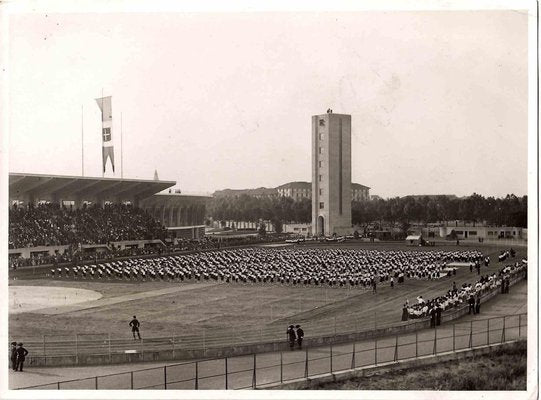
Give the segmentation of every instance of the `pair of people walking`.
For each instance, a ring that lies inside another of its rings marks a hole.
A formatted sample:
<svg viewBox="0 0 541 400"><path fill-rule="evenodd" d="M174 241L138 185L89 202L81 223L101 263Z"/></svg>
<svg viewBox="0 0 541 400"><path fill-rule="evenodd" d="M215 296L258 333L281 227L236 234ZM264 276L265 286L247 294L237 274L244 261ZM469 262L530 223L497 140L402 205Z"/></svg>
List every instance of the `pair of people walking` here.
<svg viewBox="0 0 541 400"><path fill-rule="evenodd" d="M10 356L11 366L14 371L18 371L23 372L23 367L26 355L28 355L28 351L23 347L23 343L11 342Z"/></svg>
<svg viewBox="0 0 541 400"><path fill-rule="evenodd" d="M291 350L293 350L296 342L298 343L299 348L302 348L302 343L304 336L304 332L300 325L289 325L288 329L287 330L287 336Z"/></svg>

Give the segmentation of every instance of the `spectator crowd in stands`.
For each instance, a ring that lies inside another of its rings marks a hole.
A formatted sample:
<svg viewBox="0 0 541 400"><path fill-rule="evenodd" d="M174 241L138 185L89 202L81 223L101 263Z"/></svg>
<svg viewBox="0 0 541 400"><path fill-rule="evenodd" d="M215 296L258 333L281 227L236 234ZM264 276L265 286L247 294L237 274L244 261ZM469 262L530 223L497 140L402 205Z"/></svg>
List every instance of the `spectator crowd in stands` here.
<svg viewBox="0 0 541 400"><path fill-rule="evenodd" d="M34 206L9 208L9 248L18 248L42 246L78 244L104 244L114 241L150 239L166 239L166 230L148 214L141 209L131 205L119 204L107 204L103 207L95 205L74 209L61 206L55 203L45 203Z"/></svg>

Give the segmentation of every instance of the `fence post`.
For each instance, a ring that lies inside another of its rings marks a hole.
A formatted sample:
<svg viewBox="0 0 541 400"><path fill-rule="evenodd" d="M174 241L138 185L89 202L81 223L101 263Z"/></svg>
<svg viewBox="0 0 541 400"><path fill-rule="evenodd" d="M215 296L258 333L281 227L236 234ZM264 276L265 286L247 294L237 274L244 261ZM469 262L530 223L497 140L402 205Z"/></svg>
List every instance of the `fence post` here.
<svg viewBox="0 0 541 400"><path fill-rule="evenodd" d="M395 342L395 346L394 361L397 361L398 359L398 335L396 335L395 340L396 338Z"/></svg>
<svg viewBox="0 0 541 400"><path fill-rule="evenodd" d="M519 338L521 337L521 315L523 314L519 314Z"/></svg>
<svg viewBox="0 0 541 400"><path fill-rule="evenodd" d="M78 335L76 332L75 337L75 352L76 364L79 364L78 351Z"/></svg>
<svg viewBox="0 0 541 400"><path fill-rule="evenodd" d="M228 390L228 359L229 358L225 357L225 389Z"/></svg>
<svg viewBox="0 0 541 400"><path fill-rule="evenodd" d="M473 346L472 336L473 330L473 321L470 321L470 332L469 343L469 347L472 348Z"/></svg>
<svg viewBox="0 0 541 400"><path fill-rule="evenodd" d="M283 353L284 352L280 351L280 383L283 383Z"/></svg>
<svg viewBox="0 0 541 400"><path fill-rule="evenodd" d="M505 333L506 323L505 325L506 320L506 316L504 316L503 319L503 325L502 332L501 343L505 342Z"/></svg>
<svg viewBox="0 0 541 400"><path fill-rule="evenodd" d="M108 336L108 351L109 361L111 364L112 360L111 345L111 336L109 331Z"/></svg>
<svg viewBox="0 0 541 400"><path fill-rule="evenodd" d="M204 355L206 352L206 328L203 328L203 345Z"/></svg>
<svg viewBox="0 0 541 400"><path fill-rule="evenodd" d="M60 390L60 382L57 382L57 390Z"/></svg>
<svg viewBox="0 0 541 400"><path fill-rule="evenodd" d="M491 318L487 319L487 345L491 344L490 343L490 319Z"/></svg>
<svg viewBox="0 0 541 400"><path fill-rule="evenodd" d="M95 379L95 390L98 390L98 376L96 376Z"/></svg>
<svg viewBox="0 0 541 400"><path fill-rule="evenodd" d="M375 355L375 365L377 365L377 335L375 338L375 344L374 348L375 352L374 357Z"/></svg>
<svg viewBox="0 0 541 400"><path fill-rule="evenodd" d="M353 346L352 358L351 365L351 369L355 369L355 358L356 348L355 343L354 341Z"/></svg>
<svg viewBox="0 0 541 400"><path fill-rule="evenodd" d="M438 326L434 325L434 340L433 353L435 356L437 349L437 327Z"/></svg>
<svg viewBox="0 0 541 400"><path fill-rule="evenodd" d="M416 329L415 334L415 358L418 358L418 332Z"/></svg>
<svg viewBox="0 0 541 400"><path fill-rule="evenodd" d="M455 352L455 324L453 324L453 352Z"/></svg>
<svg viewBox="0 0 541 400"><path fill-rule="evenodd" d="M45 364L46 362L46 339L44 334L43 337L43 355L45 359Z"/></svg>
<svg viewBox="0 0 541 400"><path fill-rule="evenodd" d="M130 376L130 385L132 391L134 388L134 382L133 375L133 371L131 371Z"/></svg>
<svg viewBox="0 0 541 400"><path fill-rule="evenodd" d="M308 376L308 348L306 348L305 351L305 373L304 375L306 379Z"/></svg>
<svg viewBox="0 0 541 400"><path fill-rule="evenodd" d="M334 316L334 335L336 338L336 316Z"/></svg>
<svg viewBox="0 0 541 400"><path fill-rule="evenodd" d="M253 357L253 375L252 386L255 390L256 386L256 377L257 379L256 372L256 355L254 352Z"/></svg>
<svg viewBox="0 0 541 400"><path fill-rule="evenodd" d="M164 366L164 390L167 390L167 366Z"/></svg>
<svg viewBox="0 0 541 400"><path fill-rule="evenodd" d="M196 361L195 364L195 382L194 384L195 388L193 389L197 390L199 389L198 384L198 379L199 381L198 374L198 361Z"/></svg>
<svg viewBox="0 0 541 400"><path fill-rule="evenodd" d="M141 359L142 357L141 361L145 360L144 359L144 341L142 338L140 342L141 344Z"/></svg>
<svg viewBox="0 0 541 400"><path fill-rule="evenodd" d="M173 359L175 359L175 338L176 337L172 336L172 349Z"/></svg>
<svg viewBox="0 0 541 400"><path fill-rule="evenodd" d="M330 346L330 371L332 374L333 370L333 352L332 343Z"/></svg>

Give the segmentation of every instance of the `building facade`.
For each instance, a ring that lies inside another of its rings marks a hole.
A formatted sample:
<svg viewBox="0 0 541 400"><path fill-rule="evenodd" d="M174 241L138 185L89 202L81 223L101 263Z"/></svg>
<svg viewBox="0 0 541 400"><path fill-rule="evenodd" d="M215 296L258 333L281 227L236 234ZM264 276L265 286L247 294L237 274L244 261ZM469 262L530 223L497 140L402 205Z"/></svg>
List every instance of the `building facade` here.
<svg viewBox="0 0 541 400"><path fill-rule="evenodd" d="M296 201L300 200L304 198L311 199L312 186L310 182L290 182L283 185L277 187L278 194L283 197L291 197Z"/></svg>
<svg viewBox="0 0 541 400"><path fill-rule="evenodd" d="M370 200L370 195L369 193L370 187L365 186L357 183L352 183L351 186L351 195L352 201L366 201Z"/></svg>
<svg viewBox="0 0 541 400"><path fill-rule="evenodd" d="M227 189L215 191L213 194L213 197L239 197L243 195L247 195L252 197L261 198L274 198L280 196L276 188L269 188L261 187L254 189Z"/></svg>
<svg viewBox="0 0 541 400"><path fill-rule="evenodd" d="M304 198L311 199L312 197L312 184L309 182L289 182L276 188L280 196L285 197L290 197L297 201ZM351 183L351 201L366 201L370 200L370 187L356 183Z"/></svg>
<svg viewBox="0 0 541 400"><path fill-rule="evenodd" d="M335 114L329 112L325 114L312 116L312 235L336 235L350 234L352 230L351 212L351 116L344 114Z"/></svg>

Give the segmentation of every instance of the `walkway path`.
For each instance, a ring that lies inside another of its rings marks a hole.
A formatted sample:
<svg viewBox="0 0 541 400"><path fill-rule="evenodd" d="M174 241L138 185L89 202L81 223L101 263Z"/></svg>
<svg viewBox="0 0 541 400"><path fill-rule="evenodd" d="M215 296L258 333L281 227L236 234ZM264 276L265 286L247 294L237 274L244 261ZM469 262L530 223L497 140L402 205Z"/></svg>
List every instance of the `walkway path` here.
<svg viewBox="0 0 541 400"><path fill-rule="evenodd" d="M55 382L89 377L89 379L61 385L63 389L93 389L95 384L94 375L120 374L113 377L99 378L99 389L129 389L132 377L130 371L146 369L133 374L133 388L139 388L156 384L155 389L163 389L164 366L170 366L167 370L168 389L194 389L195 363L191 361L183 365L178 362L170 363L158 362L154 363L54 368L29 368L23 373L10 371L9 385L11 389L51 383L50 389L56 389ZM503 323L503 319L498 317L506 315L514 316L506 319L506 340L526 336L525 321L522 317L522 329L515 328L519 321L518 313L526 313L527 295L527 281L522 281L511 287L509 294L497 296L482 306L481 314L466 316L456 321L439 327L436 334L438 351L451 350L455 341L456 349L468 347L472 328L472 345L500 342ZM374 348L375 344L374 339L360 342L332 346L332 362L329 366L331 351L329 347L311 348L306 352L302 351L266 353L257 355L257 386L280 380L280 375L285 380L304 377L307 357L309 361L309 374L325 373L332 367L335 371L350 368L353 361L356 367L373 364L375 360ZM398 337L398 358L402 358L431 354L433 350L435 333L433 329L424 329L415 334L405 334ZM228 358L229 388L250 387L253 379L253 356ZM219 360L200 361L197 372L199 379L199 389L224 389L224 359ZM396 337L377 339L377 357L379 362L392 361L395 352ZM497 318L487 323L486 318ZM172 383L179 380L187 380L181 383ZM352 361L352 351L357 353ZM487 325L491 330L486 334ZM453 332L456 338L453 342Z"/></svg>

